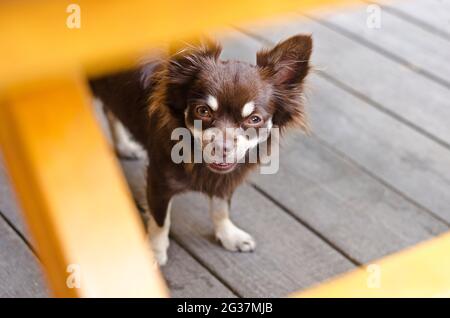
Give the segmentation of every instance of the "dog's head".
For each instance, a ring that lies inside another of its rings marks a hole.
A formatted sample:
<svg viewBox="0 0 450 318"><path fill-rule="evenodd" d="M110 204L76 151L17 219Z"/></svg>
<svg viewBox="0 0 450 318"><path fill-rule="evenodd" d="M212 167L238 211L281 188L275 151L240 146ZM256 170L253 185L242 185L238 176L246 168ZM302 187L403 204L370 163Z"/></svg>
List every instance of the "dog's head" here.
<svg viewBox="0 0 450 318"><path fill-rule="evenodd" d="M210 146L209 151L203 151L204 160L210 170L220 173L231 172L250 150L265 140L273 127L284 128L293 125L306 129L304 110L302 102L302 84L309 70L309 61L312 49L312 40L310 36L296 35L268 50L263 50L257 53L257 64L253 65L237 61L223 61L219 59L221 49L219 45L212 43L186 48L176 54L169 60L167 92L167 103L174 115L190 129L193 135L201 140L203 150Z"/></svg>

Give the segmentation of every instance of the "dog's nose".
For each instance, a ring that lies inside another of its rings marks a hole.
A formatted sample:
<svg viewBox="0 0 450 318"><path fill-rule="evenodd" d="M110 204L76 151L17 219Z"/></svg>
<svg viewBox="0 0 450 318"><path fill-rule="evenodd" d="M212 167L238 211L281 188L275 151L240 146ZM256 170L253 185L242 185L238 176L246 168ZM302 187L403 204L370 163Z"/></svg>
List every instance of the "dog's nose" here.
<svg viewBox="0 0 450 318"><path fill-rule="evenodd" d="M233 140L226 139L224 140L217 140L216 142L216 146L221 149L224 157L232 152L234 147L234 143Z"/></svg>
<svg viewBox="0 0 450 318"><path fill-rule="evenodd" d="M224 143L223 143L222 147L224 154L224 155L228 153L232 150L232 146L228 143L226 142Z"/></svg>
<svg viewBox="0 0 450 318"><path fill-rule="evenodd" d="M224 152L228 154L234 151L235 144L234 139L228 139L225 141Z"/></svg>

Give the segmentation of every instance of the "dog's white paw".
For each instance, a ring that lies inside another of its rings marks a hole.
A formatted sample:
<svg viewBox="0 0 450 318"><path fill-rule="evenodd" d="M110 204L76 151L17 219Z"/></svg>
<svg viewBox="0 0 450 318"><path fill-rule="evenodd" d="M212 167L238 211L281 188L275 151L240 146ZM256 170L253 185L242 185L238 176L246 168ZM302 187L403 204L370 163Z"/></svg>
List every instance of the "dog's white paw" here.
<svg viewBox="0 0 450 318"><path fill-rule="evenodd" d="M156 251L154 252L154 256L156 261L159 266L163 266L167 264L168 258L167 254L167 250L165 251Z"/></svg>
<svg viewBox="0 0 450 318"><path fill-rule="evenodd" d="M119 156L119 157L129 159L145 159L147 155L145 151L141 145L136 142L132 140L127 140L126 142L124 141L117 144L116 145L116 151Z"/></svg>
<svg viewBox="0 0 450 318"><path fill-rule="evenodd" d="M154 257L159 266L163 266L167 264L168 258L167 253L170 243L169 239L165 237L152 238L151 243L154 256Z"/></svg>
<svg viewBox="0 0 450 318"><path fill-rule="evenodd" d="M216 238L220 241L224 248L231 251L251 252L255 249L256 245L255 241L251 235L234 225L231 221L228 220L218 227L216 234Z"/></svg>

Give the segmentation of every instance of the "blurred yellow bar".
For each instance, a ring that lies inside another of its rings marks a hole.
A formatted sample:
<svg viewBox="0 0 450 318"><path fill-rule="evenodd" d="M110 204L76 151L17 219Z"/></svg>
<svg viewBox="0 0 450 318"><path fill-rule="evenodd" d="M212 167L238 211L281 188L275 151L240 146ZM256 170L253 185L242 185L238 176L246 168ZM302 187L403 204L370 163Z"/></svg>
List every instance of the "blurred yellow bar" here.
<svg viewBox="0 0 450 318"><path fill-rule="evenodd" d="M81 69L89 75L97 74L129 65L151 47L171 39L185 38L200 32L223 26L228 23L237 23L259 18L265 18L286 12L299 9L306 10L323 6L344 4L354 1L346 0L222 0L215 1L205 0L175 0L159 1L137 0L89 0L67 1L58 0L26 1L9 0L0 3L0 44L5 49L0 50L0 90L13 84L35 79L64 70ZM70 3L78 4L80 9L80 29L69 29L65 22L71 14L66 11Z"/></svg>
<svg viewBox="0 0 450 318"><path fill-rule="evenodd" d="M420 244L404 251L397 253L359 269L305 291L296 293L292 297L410 297L450 297L450 232L442 236Z"/></svg>
<svg viewBox="0 0 450 318"><path fill-rule="evenodd" d="M168 296L157 266L153 262L149 245L145 238L144 229L112 151L101 133L90 109L88 91L81 79L76 76L69 75L37 83L28 91L10 93L0 105L0 144L29 227L37 246L38 253L44 265L54 295L64 297L153 297Z"/></svg>

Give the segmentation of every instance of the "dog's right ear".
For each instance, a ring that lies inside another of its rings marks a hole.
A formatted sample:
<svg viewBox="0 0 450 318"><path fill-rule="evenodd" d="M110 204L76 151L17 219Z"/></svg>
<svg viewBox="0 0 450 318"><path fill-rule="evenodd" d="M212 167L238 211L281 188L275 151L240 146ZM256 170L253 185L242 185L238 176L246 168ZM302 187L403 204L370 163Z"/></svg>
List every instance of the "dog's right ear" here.
<svg viewBox="0 0 450 318"><path fill-rule="evenodd" d="M171 57L168 60L166 79L167 88L166 101L168 106L182 117L187 106L187 101L190 90L201 69L206 68L217 60L221 52L221 46L210 40L203 40L192 43L182 43L182 46L173 46L169 52L172 51Z"/></svg>
<svg viewBox="0 0 450 318"><path fill-rule="evenodd" d="M202 67L205 67L206 63L217 60L221 52L221 46L217 43L209 39L202 39L189 42L189 43L184 42L180 44L176 43L172 44L170 50L171 56L169 60L168 71L169 83L174 84L183 85L188 84L194 79Z"/></svg>

